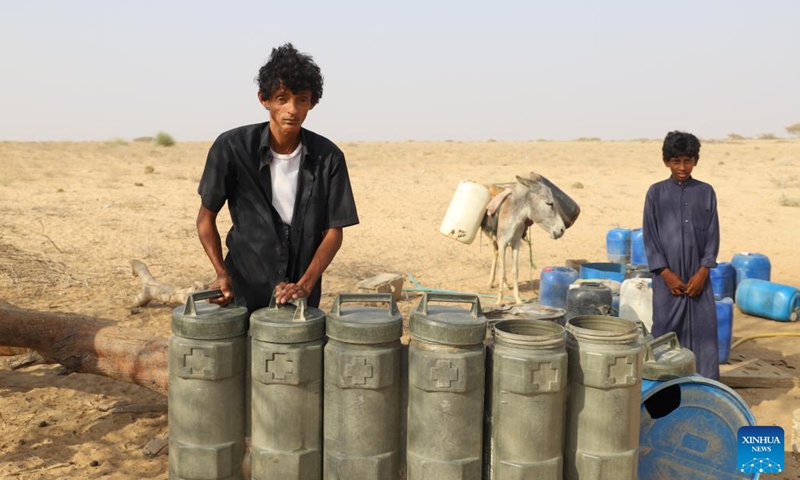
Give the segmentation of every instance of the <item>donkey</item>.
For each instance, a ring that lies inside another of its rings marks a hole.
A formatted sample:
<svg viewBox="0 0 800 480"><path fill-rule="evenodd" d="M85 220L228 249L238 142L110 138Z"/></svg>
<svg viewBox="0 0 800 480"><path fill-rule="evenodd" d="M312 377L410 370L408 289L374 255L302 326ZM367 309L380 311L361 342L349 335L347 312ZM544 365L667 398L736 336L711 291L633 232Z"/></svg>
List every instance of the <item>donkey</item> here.
<svg viewBox="0 0 800 480"><path fill-rule="evenodd" d="M531 172L529 179L516 176L517 182L507 189L497 185L487 185L493 199L489 205L481 223L481 230L490 238L493 248L493 257L490 275L489 288L494 286L498 257L500 257L500 278L497 304L502 304L504 285L508 286L505 273L506 272L505 255L506 250L510 245L512 252L512 272L514 300L518 303L522 303L519 293L518 277L519 269L518 261L520 245L528 226L535 223L548 232L553 239L559 239L571 223L565 224L562 212L550 188L537 173Z"/></svg>

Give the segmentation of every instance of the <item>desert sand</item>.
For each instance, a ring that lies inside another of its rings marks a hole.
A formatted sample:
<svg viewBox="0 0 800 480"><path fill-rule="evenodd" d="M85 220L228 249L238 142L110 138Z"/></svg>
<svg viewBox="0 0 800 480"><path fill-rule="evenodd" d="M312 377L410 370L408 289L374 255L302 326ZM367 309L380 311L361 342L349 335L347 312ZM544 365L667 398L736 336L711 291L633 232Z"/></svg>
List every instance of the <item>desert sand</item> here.
<svg viewBox="0 0 800 480"><path fill-rule="evenodd" d="M122 327L168 337L172 305L154 304L141 308L129 307L140 286L128 263L132 258L144 261L159 281L179 286L213 279L213 271L197 239L194 220L200 203L196 190L210 143L181 143L168 148L146 143L113 141L104 143L0 143L0 300L21 308L74 313L114 320ZM405 275L405 287L413 287L411 277L426 288L483 294L482 303L491 307L493 290L487 287L491 248L484 237L467 246L440 234L438 228L458 183L464 179L487 183L508 182L533 170L546 176L578 202L583 210L575 225L556 242L535 225L532 230L533 263L524 245L520 262L521 297L536 300L535 282L542 267L561 265L568 259L605 260L605 233L613 227L641 227L643 197L649 185L667 177L668 171L660 160L660 140L623 141L595 141L339 143L347 159L361 223L345 230L344 245L324 277L322 309L327 310L335 293L356 291L358 281L383 272ZM35 365L13 371L0 360L0 478L31 480L60 478L167 479L167 455L146 456L142 447L169 432L166 412L112 413L97 408L109 404L166 404L165 397L138 386L90 374L59 375L58 365ZM722 240L719 261L728 261L738 251L760 252L772 259L772 281L799 286L800 182L800 140L705 141L694 177L712 183L718 195ZM800 388L737 388L761 425L779 425L785 430L788 449L794 409L800 408ZM761 359L795 376L800 366L800 343L797 338L779 337L747 341L734 352ZM734 339L758 333L798 332L798 325L748 316L735 310ZM770 476L777 480L800 478L800 461L787 451L785 473ZM405 315L417 305L420 296L411 292L398 304ZM219 215L223 232L229 224L227 213Z"/></svg>

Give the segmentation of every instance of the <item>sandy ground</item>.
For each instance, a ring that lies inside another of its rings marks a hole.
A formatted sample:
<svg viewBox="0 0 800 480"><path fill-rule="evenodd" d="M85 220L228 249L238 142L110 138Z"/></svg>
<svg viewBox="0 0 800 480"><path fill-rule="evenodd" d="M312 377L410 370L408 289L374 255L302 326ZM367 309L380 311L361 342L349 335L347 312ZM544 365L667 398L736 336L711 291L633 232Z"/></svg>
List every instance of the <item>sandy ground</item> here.
<svg viewBox="0 0 800 480"><path fill-rule="evenodd" d="M23 308L90 315L116 321L122 327L167 337L170 333L171 306L153 305L135 310L128 307L141 286L128 265L129 259L143 259L159 281L180 286L213 279L213 272L196 237L194 220L200 203L196 191L209 143L186 143L167 148L144 143L0 143L0 300ZM521 262L522 297L535 300L539 269L577 258L605 261L605 234L611 227L640 227L643 197L649 185L668 176L660 158L660 141L601 142L597 141L501 143L493 142L343 143L362 224L346 229L344 244L325 278L322 309L327 310L336 292L356 291L357 281L386 272L411 276L424 287L486 294L491 250L485 238L466 246L437 233L458 181L507 182L532 170L545 175L574 198L583 208L577 223L559 240L553 241L539 228L532 229L534 269L524 247ZM146 457L143 445L167 433L167 416L164 412L114 414L97 409L102 403L165 404L165 397L134 385L88 374L58 375L58 366L38 365L12 371L0 361L0 478L37 479L66 478L167 479L167 456ZM721 261L740 251L757 251L771 257L773 281L799 285L800 255L796 255L800 221L800 141L772 140L705 142L695 176L716 186L722 230ZM761 425L781 425L789 443L792 410L800 408L800 388L738 389ZM800 368L800 345L797 338L777 337L746 342L734 351L764 360L792 375ZM798 325L745 316L736 310L734 338L759 333L798 332ZM771 479L800 479L800 461L787 452L787 470ZM419 302L413 294L399 304L405 315ZM224 231L229 222L225 213L220 216Z"/></svg>

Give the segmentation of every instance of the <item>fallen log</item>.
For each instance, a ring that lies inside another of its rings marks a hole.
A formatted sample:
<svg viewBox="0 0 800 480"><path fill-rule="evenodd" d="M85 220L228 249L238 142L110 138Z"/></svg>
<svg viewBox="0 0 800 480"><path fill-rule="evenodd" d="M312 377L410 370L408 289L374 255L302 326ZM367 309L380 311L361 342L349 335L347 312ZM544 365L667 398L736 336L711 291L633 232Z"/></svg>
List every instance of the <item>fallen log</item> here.
<svg viewBox="0 0 800 480"><path fill-rule="evenodd" d="M0 306L0 344L4 347L17 347L34 349L47 359L52 360L64 366L69 372L92 373L136 384L165 395L168 389L168 368L167 339L148 335L116 326L113 321L80 315L43 312L20 309L5 304Z"/></svg>

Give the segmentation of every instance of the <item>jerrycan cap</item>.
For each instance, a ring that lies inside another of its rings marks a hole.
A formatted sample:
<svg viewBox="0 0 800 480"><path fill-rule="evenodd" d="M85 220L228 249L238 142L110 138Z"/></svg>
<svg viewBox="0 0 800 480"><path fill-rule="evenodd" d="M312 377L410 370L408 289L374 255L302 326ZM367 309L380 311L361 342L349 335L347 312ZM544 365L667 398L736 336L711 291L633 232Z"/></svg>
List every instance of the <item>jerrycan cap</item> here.
<svg viewBox="0 0 800 480"><path fill-rule="evenodd" d="M198 301L223 297L222 291L218 289L194 292L189 294L185 305L174 308L171 325L173 334L182 337L201 340L214 340L231 338L243 335L247 332L247 320L248 312L245 307L221 307L214 303Z"/></svg>
<svg viewBox="0 0 800 480"><path fill-rule="evenodd" d="M425 293L416 309L411 313L409 321L409 330L413 337L419 340L442 344L459 346L481 344L485 338L487 326L486 319L482 312L479 299L476 295L462 294L432 293ZM468 311L458 307L440 306L429 306L430 301L454 303L470 303L473 307Z"/></svg>
<svg viewBox="0 0 800 480"><path fill-rule="evenodd" d="M299 298L287 304L277 304L273 291L269 306L255 311L250 315L250 335L254 340L275 343L287 344L308 342L322 338L325 334L325 315L323 311L317 308L307 306L306 298Z"/></svg>
<svg viewBox="0 0 800 480"><path fill-rule="evenodd" d="M391 342L399 339L402 335L402 318L391 293L339 293L335 299L326 320L326 330L329 338L344 342L358 344L377 344ZM386 303L388 308L361 306L342 309L342 303Z"/></svg>
<svg viewBox="0 0 800 480"><path fill-rule="evenodd" d="M695 355L688 349L681 347L675 332L670 332L644 344L645 354L642 377L648 380L661 381L690 376L696 373Z"/></svg>

